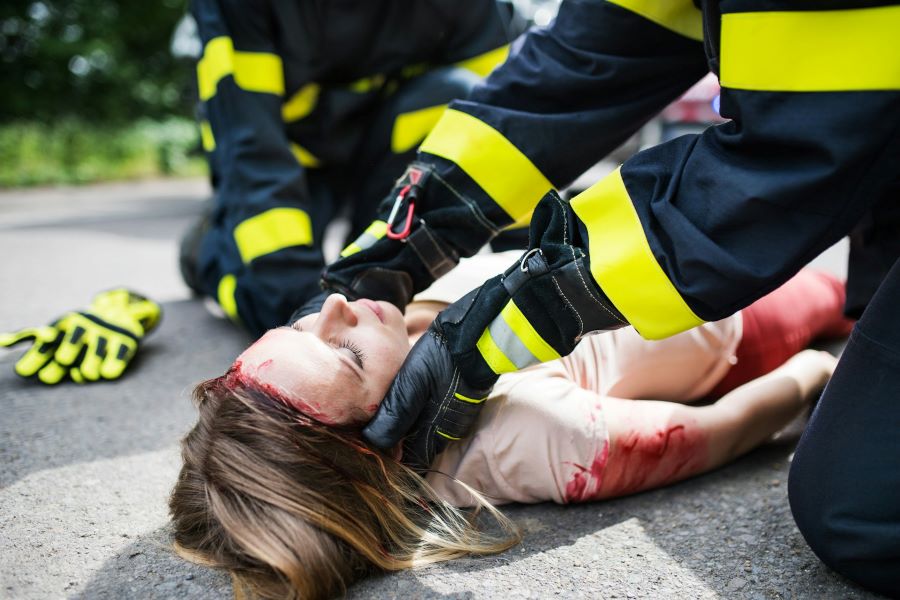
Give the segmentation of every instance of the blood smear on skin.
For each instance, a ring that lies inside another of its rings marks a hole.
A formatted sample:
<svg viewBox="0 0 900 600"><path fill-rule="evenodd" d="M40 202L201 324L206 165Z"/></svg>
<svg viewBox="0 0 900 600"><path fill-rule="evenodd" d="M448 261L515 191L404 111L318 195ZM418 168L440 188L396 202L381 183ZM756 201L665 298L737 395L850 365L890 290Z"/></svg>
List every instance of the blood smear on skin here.
<svg viewBox="0 0 900 600"><path fill-rule="evenodd" d="M603 446L594 458L589 467L572 463L577 470L572 479L567 483L564 497L565 503L583 502L595 499L594 496L599 493L603 480L603 476L608 459L609 451L609 440L604 440Z"/></svg>
<svg viewBox="0 0 900 600"><path fill-rule="evenodd" d="M699 472L706 463L708 455L706 433L692 424L679 424L652 433L637 431L614 440L599 496L606 498L625 495L668 484Z"/></svg>

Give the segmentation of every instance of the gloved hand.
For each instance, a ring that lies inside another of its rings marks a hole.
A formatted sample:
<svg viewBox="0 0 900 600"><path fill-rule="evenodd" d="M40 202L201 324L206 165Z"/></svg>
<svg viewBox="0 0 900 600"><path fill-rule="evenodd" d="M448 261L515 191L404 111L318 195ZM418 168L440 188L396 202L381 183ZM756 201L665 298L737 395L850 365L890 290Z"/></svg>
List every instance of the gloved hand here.
<svg viewBox="0 0 900 600"><path fill-rule="evenodd" d="M420 472L428 469L435 456L441 452L450 441L458 440L468 435L476 421L491 388L474 389L467 384L453 360L439 322L436 320L412 348L400 372L393 382L378 412L378 416L363 431L363 436L371 443L384 449L392 448L405 436L403 448L403 462Z"/></svg>
<svg viewBox="0 0 900 600"><path fill-rule="evenodd" d="M628 323L592 279L586 254L579 245L581 238L574 240L570 237L571 216L567 205L552 191L541 202L534 213L530 233L532 247L504 273L491 279L442 311L410 352L372 420L362 432L370 443L383 449L391 448L410 431L404 443L404 461L418 469L427 468L448 442L467 435L479 412L481 403L487 396L501 374L519 370L569 354L587 333L620 328Z"/></svg>
<svg viewBox="0 0 900 600"><path fill-rule="evenodd" d="M378 217L363 234L341 252L341 257L323 270L321 284L323 289L340 293L351 300L362 298L388 301L402 310L413 297L455 266L461 257L471 256L500 232L507 223L495 224L480 213L473 200L452 189L431 165L416 162L411 164L378 209Z"/></svg>
<svg viewBox="0 0 900 600"><path fill-rule="evenodd" d="M33 345L16 364L16 372L23 377L34 377L46 384L57 384L68 374L76 382L116 379L122 374L135 353L143 337L157 326L161 317L161 308L157 303L126 289L116 289L97 294L88 309L82 312L68 312L46 327L24 329L16 333L0 335L0 346L10 346L25 341L33 341Z"/></svg>

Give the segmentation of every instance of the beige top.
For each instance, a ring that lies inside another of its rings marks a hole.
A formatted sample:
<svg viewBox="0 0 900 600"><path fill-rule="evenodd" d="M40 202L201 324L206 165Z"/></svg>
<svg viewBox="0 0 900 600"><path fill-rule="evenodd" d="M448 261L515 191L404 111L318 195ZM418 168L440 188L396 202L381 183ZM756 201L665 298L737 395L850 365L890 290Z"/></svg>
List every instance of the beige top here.
<svg viewBox="0 0 900 600"><path fill-rule="evenodd" d="M492 503L553 501L563 504L573 485L594 485L603 477L578 477L604 463L609 441L602 405L605 396L630 399L684 400L704 397L735 362L734 353L741 338L742 324L740 313L720 321L706 324L662 341L645 341L631 327L585 338L569 356L514 373L501 376L480 416L474 433L467 439L451 444L435 461L431 467L442 474L429 473L427 480L443 498L460 507L471 504L470 494L451 478L456 478L483 493ZM479 255L466 261L415 299L451 302L512 264L522 253L509 252L491 255Z"/></svg>

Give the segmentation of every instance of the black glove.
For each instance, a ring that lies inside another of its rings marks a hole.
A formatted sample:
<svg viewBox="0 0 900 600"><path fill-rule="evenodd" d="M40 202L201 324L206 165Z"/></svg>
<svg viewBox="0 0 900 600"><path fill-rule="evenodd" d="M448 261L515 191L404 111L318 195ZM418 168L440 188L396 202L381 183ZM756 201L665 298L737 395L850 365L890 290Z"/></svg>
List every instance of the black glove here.
<svg viewBox="0 0 900 600"><path fill-rule="evenodd" d="M439 321L435 320L410 351L402 369L395 378L378 412L378 416L363 431L364 437L372 443L383 448L391 448L410 431L403 444L403 461L414 469L421 471L427 470L435 456L441 452L449 442L461 439L469 434L492 387L476 389L467 384L453 360ZM423 402L410 402L412 398Z"/></svg>
<svg viewBox="0 0 900 600"><path fill-rule="evenodd" d="M489 394L500 374L515 371L569 354L586 333L619 328L628 324L593 280L580 241L571 239L568 225L571 221L568 205L553 192L541 201L535 213L530 233L533 245L516 264L442 311L427 332L412 349L373 419L363 431L363 436L374 445L385 449L393 447L410 431L404 443L404 460L417 468L426 468L449 441L466 435L477 417L481 402Z"/></svg>

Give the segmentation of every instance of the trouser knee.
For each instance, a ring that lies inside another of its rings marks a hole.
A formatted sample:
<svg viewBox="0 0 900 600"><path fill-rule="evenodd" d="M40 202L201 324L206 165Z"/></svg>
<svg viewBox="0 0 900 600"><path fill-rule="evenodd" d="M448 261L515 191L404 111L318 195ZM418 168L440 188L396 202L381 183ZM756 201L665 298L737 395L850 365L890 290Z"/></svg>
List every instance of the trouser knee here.
<svg viewBox="0 0 900 600"><path fill-rule="evenodd" d="M880 507L863 506L858 495L845 492L854 483L833 481L822 469L823 465L805 455L808 450L801 449L795 455L790 474L788 491L791 508L797 526L810 547L820 560L831 569L866 587L894 597L900 597L900 557L897 546L900 521L888 519L872 520L874 514L881 513ZM873 498L873 503L878 504L879 500Z"/></svg>

